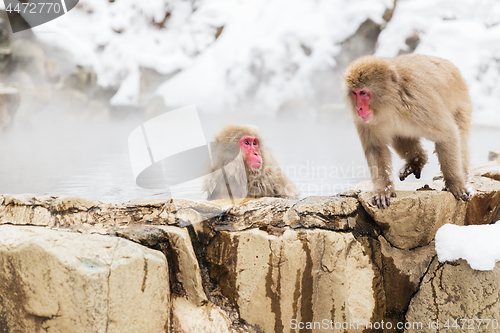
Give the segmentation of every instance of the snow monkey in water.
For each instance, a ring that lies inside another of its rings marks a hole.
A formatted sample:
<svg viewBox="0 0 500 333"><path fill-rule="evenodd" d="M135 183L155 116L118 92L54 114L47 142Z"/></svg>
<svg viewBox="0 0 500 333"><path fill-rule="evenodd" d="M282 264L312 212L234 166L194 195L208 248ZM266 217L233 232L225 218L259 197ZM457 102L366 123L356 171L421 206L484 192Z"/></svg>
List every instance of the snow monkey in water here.
<svg viewBox="0 0 500 333"><path fill-rule="evenodd" d="M260 132L256 126L248 125L227 124L215 134L214 140L216 144L212 151L213 169L217 171L223 167L224 172L214 172L204 180L203 188L209 200L226 198L228 191L226 182L238 185L230 187L233 191L232 195L238 197L234 192L239 190L244 196L253 198L262 197L298 197L298 191L296 187L282 171L273 157L270 150L265 146ZM238 171L238 164L230 165L238 154L242 154L243 162Z"/></svg>
<svg viewBox="0 0 500 333"><path fill-rule="evenodd" d="M370 56L361 57L350 64L344 74L345 83L348 89L346 99L355 119L355 123L365 154L374 186L372 204L385 208L390 205L390 197L396 196L391 174L391 155L388 145L392 146L399 156L406 161L398 177L403 180L412 173L419 179L423 167L427 162L427 155L420 143L421 136L436 143L435 148L444 178L445 188L457 198L466 201L470 200L470 194L466 186L469 163L468 140L472 108L467 86L458 69L448 61L436 57L421 55L405 55L394 58L381 58Z"/></svg>

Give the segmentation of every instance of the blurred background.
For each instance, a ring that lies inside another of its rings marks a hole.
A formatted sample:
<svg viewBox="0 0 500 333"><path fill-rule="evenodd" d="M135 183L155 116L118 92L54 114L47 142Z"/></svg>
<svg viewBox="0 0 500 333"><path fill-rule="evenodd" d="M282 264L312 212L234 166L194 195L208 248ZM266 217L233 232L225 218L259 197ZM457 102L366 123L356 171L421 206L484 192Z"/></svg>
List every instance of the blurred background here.
<svg viewBox="0 0 500 333"><path fill-rule="evenodd" d="M62 194L84 196L106 201L120 202L153 196L169 197L169 191L142 189L135 184L128 155L128 134L145 121L173 109L193 104L197 107L207 142L222 125L230 122L255 124L261 128L266 142L284 170L297 185L302 196L336 194L370 178L368 168L350 115L344 107L341 76L344 68L357 57L368 54L391 57L407 53L418 53L442 57L456 64L468 83L474 107L473 126L469 144L473 163L486 162L488 151L500 147L500 0L159 0L142 1L122 0L80 0L77 6L61 17L32 29L13 34L3 5L0 19L0 193ZM421 179L429 182L440 169L433 153ZM393 164L395 173L404 163L394 155ZM432 154L434 145L426 141L424 147ZM185 197L190 198L190 189L186 188Z"/></svg>

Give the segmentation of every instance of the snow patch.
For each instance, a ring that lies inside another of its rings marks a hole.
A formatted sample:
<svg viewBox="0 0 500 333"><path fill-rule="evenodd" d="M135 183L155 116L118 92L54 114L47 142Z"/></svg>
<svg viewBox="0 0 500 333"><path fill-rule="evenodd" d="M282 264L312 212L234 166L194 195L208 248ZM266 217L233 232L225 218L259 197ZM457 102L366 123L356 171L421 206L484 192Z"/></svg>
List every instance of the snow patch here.
<svg viewBox="0 0 500 333"><path fill-rule="evenodd" d="M339 103L341 83L333 82L326 87L323 78L331 76L336 66L335 57L340 53L340 44L353 34L368 18L384 27L378 39L376 55L391 57L410 50L404 41L417 34L420 41L414 52L442 57L455 63L468 83L474 107L473 119L476 124L500 127L500 113L497 109L500 99L500 0L412 0L398 1L392 19L386 24L382 17L386 9L393 8L394 0L322 0L312 1L290 0L205 0L191 1L153 0L143 2L132 0L109 1L95 0L81 0L78 6L65 15L33 29L37 37L71 52L77 64L94 66L100 86L118 88L125 85L113 102L134 104L139 100L139 90L132 83L141 67L151 68L164 75L171 75L156 91L170 107L197 104L200 111L211 112L228 111L245 107L253 111L272 115L285 104L296 101L310 108L317 106L320 96L325 95L323 103Z"/></svg>
<svg viewBox="0 0 500 333"><path fill-rule="evenodd" d="M115 95L111 98L110 103L112 105L135 105L137 104L140 91L140 72L138 67L132 65L127 77L122 83L119 89Z"/></svg>
<svg viewBox="0 0 500 333"><path fill-rule="evenodd" d="M437 232L435 238L435 246L439 262L453 261L460 259L465 259L471 267L476 270L494 270L496 262L500 261L500 222L490 225L482 225L460 226L449 224L443 225Z"/></svg>
<svg viewBox="0 0 500 333"><path fill-rule="evenodd" d="M473 122L480 125L491 126L500 126L500 113L496 106L500 101L500 2L496 0L485 0L480 2L473 0L410 0L408 1L398 1L393 17L381 33L378 40L377 56L394 57L402 51L409 51L409 46L405 44L406 39L416 33L419 37L419 43L414 53L437 56L448 60L457 66L464 77L468 85L474 109L473 116Z"/></svg>

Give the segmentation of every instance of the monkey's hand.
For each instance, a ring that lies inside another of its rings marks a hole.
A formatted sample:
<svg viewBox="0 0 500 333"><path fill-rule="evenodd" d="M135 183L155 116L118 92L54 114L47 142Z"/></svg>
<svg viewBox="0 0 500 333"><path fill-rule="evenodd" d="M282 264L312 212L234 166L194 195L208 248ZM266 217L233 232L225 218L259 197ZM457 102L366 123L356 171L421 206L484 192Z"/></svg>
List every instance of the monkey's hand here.
<svg viewBox="0 0 500 333"><path fill-rule="evenodd" d="M399 179L402 181L406 179L409 175L413 173L417 179L420 179L421 173L423 167L426 163L426 159L417 157L411 161L407 162L404 167L400 170L399 175Z"/></svg>
<svg viewBox="0 0 500 333"><path fill-rule="evenodd" d="M390 197L396 197L396 193L393 190L394 186L390 186L382 189L374 189L373 192L372 204L377 206L379 208L383 207L382 208L384 209L390 206Z"/></svg>
<svg viewBox="0 0 500 333"><path fill-rule="evenodd" d="M470 201L471 197L471 195L468 189L464 187L460 186L452 185L446 186L448 187L443 188L443 190L451 192L455 197L457 200Z"/></svg>

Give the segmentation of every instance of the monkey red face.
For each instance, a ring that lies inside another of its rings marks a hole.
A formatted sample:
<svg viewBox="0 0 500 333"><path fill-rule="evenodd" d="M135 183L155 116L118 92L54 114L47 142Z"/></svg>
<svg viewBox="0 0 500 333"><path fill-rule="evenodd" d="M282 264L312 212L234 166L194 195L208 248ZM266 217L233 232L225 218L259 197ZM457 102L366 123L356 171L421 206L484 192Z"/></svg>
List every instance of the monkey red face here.
<svg viewBox="0 0 500 333"><path fill-rule="evenodd" d="M373 112L370 108L369 104L371 97L370 91L365 88L354 90L350 90L352 96L356 104L356 108L358 116L365 122L367 122L371 120L373 116Z"/></svg>
<svg viewBox="0 0 500 333"><path fill-rule="evenodd" d="M262 159L259 152L259 142L258 138L251 136L243 136L238 143L240 147L244 153L246 162L249 167L256 170L260 169L262 164Z"/></svg>

